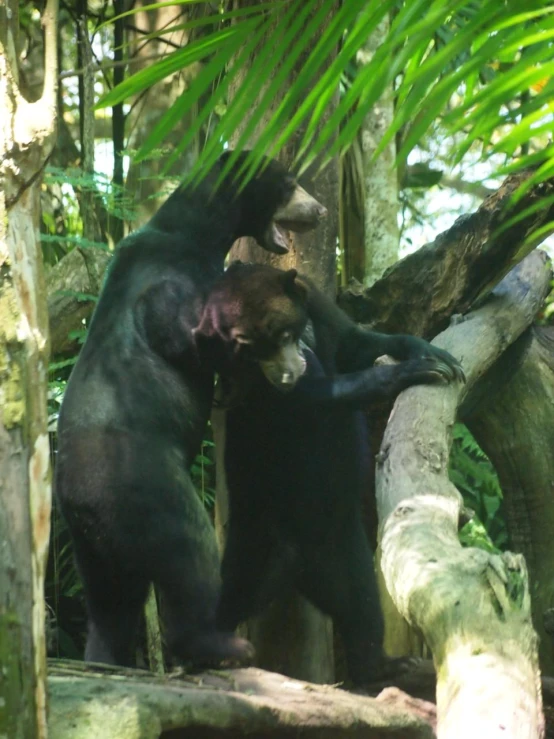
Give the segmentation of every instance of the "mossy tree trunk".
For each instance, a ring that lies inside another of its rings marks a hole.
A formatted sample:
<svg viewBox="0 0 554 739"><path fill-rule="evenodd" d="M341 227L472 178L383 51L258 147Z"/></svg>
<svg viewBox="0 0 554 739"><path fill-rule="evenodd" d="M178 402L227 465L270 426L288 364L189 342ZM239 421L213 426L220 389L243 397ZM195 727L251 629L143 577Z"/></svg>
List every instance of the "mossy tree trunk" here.
<svg viewBox="0 0 554 739"><path fill-rule="evenodd" d="M48 323L38 228L40 176L53 142L56 104L57 61L56 56L56 30L57 0L48 0L43 16L45 36L45 69L43 93L38 101L30 103L22 97L18 85L18 2L14 0L0 6L0 241L0 487L2 504L0 508L0 665L0 736L16 739L41 739L46 737L45 645L44 640L45 615L43 589L49 530L51 496L46 405L48 346Z"/></svg>

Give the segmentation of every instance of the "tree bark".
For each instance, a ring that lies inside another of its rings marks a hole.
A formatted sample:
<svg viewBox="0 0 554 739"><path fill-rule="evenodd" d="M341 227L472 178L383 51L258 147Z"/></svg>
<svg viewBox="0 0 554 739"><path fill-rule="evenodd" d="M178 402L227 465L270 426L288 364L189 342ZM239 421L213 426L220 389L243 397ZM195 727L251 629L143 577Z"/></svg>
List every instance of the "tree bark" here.
<svg viewBox="0 0 554 739"><path fill-rule="evenodd" d="M524 172L506 179L500 188L486 199L476 212L458 219L451 228L440 234L434 241L394 265L385 277L368 289L350 287L339 294L339 305L356 320L381 331L408 333L431 338L446 327L452 315L465 313L474 302L482 298L529 246L521 248L529 234L553 218L554 210L548 199L554 188L554 179L545 183L547 199L543 201L544 193L542 186L533 189L510 212L510 217L527 213L524 218L512 224L499 235L494 235L507 218L506 210L512 194L529 175ZM385 589L381 588L382 605L385 616L385 649L392 656L408 655L425 656L425 647L417 636L399 616ZM368 417L372 451L379 448L391 405L385 404L378 408L373 408ZM373 540L376 532L377 517L374 505L375 493L370 486L366 498L367 526Z"/></svg>
<svg viewBox="0 0 554 739"><path fill-rule="evenodd" d="M554 654L549 613L554 605L554 583L552 577L554 558L554 454L554 328L530 328L499 359L481 381L465 412L464 419L497 471L504 496L504 512L509 532L511 548L524 555L529 572L534 626L540 636L539 651L542 672L550 675L554 674Z"/></svg>
<svg viewBox="0 0 554 739"><path fill-rule="evenodd" d="M384 272L398 260L399 249L398 204L398 187L397 172L394 166L396 151L395 138L391 140L378 157L374 159L375 153L394 116L394 92L391 84L385 90L379 101L366 116L360 132L363 165L364 203L364 246L365 264L363 283L367 288L383 276ZM387 14L373 32L363 48L358 53L358 65L364 65L370 61L375 52L384 41L389 31L389 18Z"/></svg>
<svg viewBox="0 0 554 739"><path fill-rule="evenodd" d="M448 480L450 433L458 405L501 352L529 326L548 291L551 273L543 253L537 252L529 256L500 283L487 303L439 336L435 342L462 360L467 377L466 386L454 385L442 388L416 387L405 391L396 401L377 462L377 501L382 532L382 567L387 586L400 613L422 633L433 654L438 677L437 688L438 737L444 739L472 736L532 738L544 736L537 652L537 638L531 624L527 570L522 556L506 553L499 557L476 549L462 549L457 535L462 506L460 495Z"/></svg>
<svg viewBox="0 0 554 739"><path fill-rule="evenodd" d="M451 228L437 236L435 240L400 261L380 280L367 290L356 288L343 291L338 302L354 320L391 333L404 332L431 338L447 327L453 314L466 312L479 300L484 298L505 274L541 241L529 241L532 232L550 222L554 217L552 198L554 194L554 177L533 188L508 211L512 194L530 176L527 171L508 177L497 191L486 199L475 213L458 218ZM522 219L505 227L507 220L526 214ZM506 228L499 234L500 227Z"/></svg>
<svg viewBox="0 0 554 739"><path fill-rule="evenodd" d="M46 404L48 349L48 325L38 230L40 176L54 139L57 73L56 44L57 0L48 0L43 16L45 35L45 76L42 97L32 104L23 98L18 87L17 53L18 4L9 2L0 8L0 216L0 483L2 502L0 509L0 541L2 545L0 564L0 735L14 739L43 739L46 735L46 673L44 632L45 614L43 591L49 532L51 494Z"/></svg>

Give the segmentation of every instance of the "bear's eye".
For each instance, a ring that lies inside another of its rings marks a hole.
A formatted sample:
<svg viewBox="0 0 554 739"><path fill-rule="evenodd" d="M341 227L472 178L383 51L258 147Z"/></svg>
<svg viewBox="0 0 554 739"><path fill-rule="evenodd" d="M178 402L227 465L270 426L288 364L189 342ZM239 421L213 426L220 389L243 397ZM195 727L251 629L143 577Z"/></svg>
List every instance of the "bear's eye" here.
<svg viewBox="0 0 554 739"><path fill-rule="evenodd" d="M290 331L284 331L280 336L280 340L279 342L282 346L290 343L294 341L295 340L292 332Z"/></svg>

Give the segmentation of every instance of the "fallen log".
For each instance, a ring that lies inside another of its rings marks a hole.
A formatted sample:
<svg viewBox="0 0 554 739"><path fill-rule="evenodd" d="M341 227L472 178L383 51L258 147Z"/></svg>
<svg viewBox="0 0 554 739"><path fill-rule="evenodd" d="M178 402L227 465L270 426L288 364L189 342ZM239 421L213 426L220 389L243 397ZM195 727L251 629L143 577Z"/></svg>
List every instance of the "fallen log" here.
<svg viewBox="0 0 554 739"><path fill-rule="evenodd" d="M175 674L159 677L137 670L120 670L68 661L51 661L49 673L50 710L49 715L49 736L54 739L159 739L210 739L249 736L259 739L302 736L330 739L384 739L395 736L405 739L432 739L434 733L428 722L411 711L410 701L402 694L385 694L382 700L352 694L334 687L311 684L255 668L209 671L196 675ZM432 707L426 713L417 701L412 707L423 716L432 719Z"/></svg>

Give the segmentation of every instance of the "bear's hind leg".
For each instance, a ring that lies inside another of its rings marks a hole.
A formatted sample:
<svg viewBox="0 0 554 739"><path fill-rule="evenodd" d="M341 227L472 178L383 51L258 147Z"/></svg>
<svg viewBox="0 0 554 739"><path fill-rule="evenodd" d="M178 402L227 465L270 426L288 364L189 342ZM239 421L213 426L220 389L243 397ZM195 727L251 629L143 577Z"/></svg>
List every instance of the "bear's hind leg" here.
<svg viewBox="0 0 554 739"><path fill-rule="evenodd" d="M135 666L134 648L143 605L148 592L149 582L130 573L116 570L112 562L106 563L102 573L97 570L93 573L80 566L84 584L88 616L88 630L85 651L85 661L126 666Z"/></svg>
<svg viewBox="0 0 554 739"><path fill-rule="evenodd" d="M192 662L199 665L215 663L228 660L245 661L252 659L253 649L249 642L233 634L218 630L216 624L216 608L220 590L219 557L213 527L196 492L191 489L190 493L182 498L187 508L178 516L166 516L156 524L163 535L158 537L150 552L149 563L151 578L160 589L165 639L171 654L181 662Z"/></svg>
<svg viewBox="0 0 554 739"><path fill-rule="evenodd" d="M191 662L197 665L210 665L229 660L241 662L250 660L253 656L253 649L249 642L233 634L231 629L220 629L216 626L215 611L215 598L211 587L205 587L200 580L192 581L176 571L173 576L167 572L159 584L160 589L165 640L172 655L180 662Z"/></svg>
<svg viewBox="0 0 554 739"><path fill-rule="evenodd" d="M374 568L373 556L361 524L341 527L345 535L337 536L331 545L308 554L306 566L303 570L300 583L300 590L317 607L332 617L342 639L350 678L355 685L363 685L377 678L382 674L384 666L383 640L384 628Z"/></svg>
<svg viewBox="0 0 554 739"><path fill-rule="evenodd" d="M223 582L217 612L217 627L227 630L235 630L239 624L258 614L288 588L292 588L295 579L293 572L295 555L291 548L277 542L267 521L262 518L255 520L253 516L251 521L245 518L236 523L231 519L221 570Z"/></svg>

